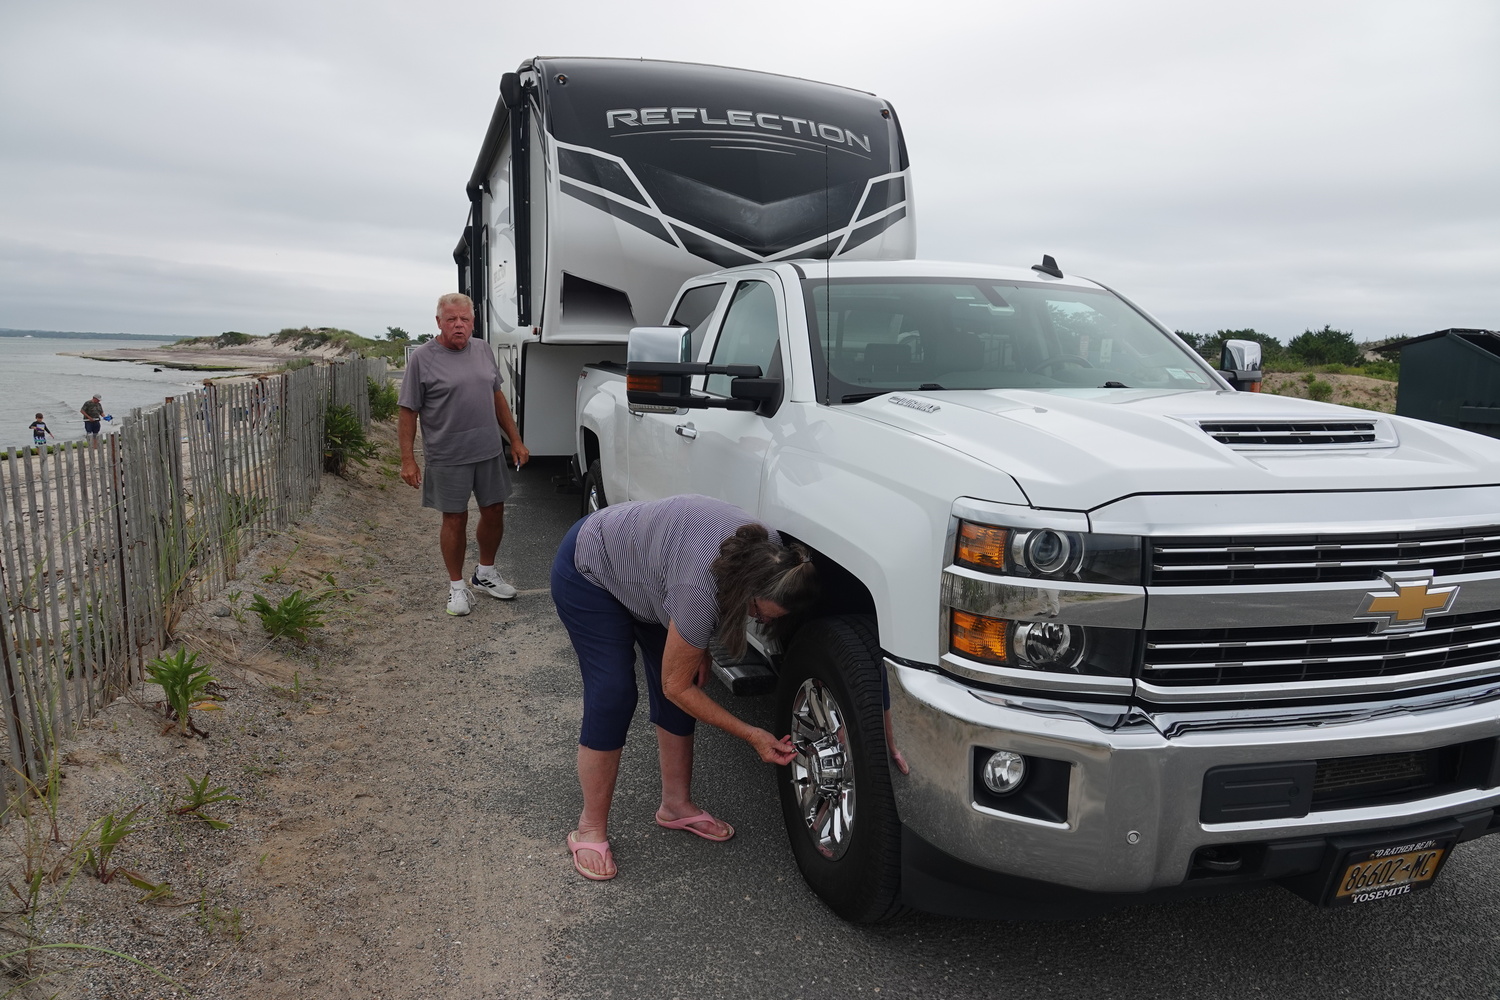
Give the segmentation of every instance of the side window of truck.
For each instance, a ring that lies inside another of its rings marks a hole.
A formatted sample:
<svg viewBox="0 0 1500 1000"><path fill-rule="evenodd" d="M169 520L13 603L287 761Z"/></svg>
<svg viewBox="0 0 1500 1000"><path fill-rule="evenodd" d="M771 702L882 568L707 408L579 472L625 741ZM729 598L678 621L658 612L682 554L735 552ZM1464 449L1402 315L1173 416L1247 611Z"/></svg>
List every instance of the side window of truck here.
<svg viewBox="0 0 1500 1000"><path fill-rule="evenodd" d="M742 364L759 365L763 375L770 373L773 356L778 345L778 324L775 295L770 285L762 281L742 281L735 289L710 360L713 365ZM723 375L709 375L705 383L705 390L713 395L729 396L731 378Z"/></svg>
<svg viewBox="0 0 1500 1000"><path fill-rule="evenodd" d="M690 331L692 358L697 358L708 328L709 322L724 288L723 282L691 288L682 295L667 325L688 327Z"/></svg>

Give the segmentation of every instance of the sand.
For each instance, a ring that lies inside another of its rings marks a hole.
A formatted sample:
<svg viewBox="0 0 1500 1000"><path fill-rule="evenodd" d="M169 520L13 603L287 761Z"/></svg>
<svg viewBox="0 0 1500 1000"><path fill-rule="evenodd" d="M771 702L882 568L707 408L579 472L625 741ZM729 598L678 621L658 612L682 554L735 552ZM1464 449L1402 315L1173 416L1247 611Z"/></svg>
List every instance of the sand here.
<svg viewBox="0 0 1500 1000"><path fill-rule="evenodd" d="M450 620L437 599L436 519L395 476L393 430L376 426L385 455L347 480L327 476L313 511L292 529L263 543L246 559L228 592L185 613L178 634L219 676L217 708L193 713L204 737L170 731L156 685L139 684L68 740L60 760L59 842L42 847L51 825L45 807L5 825L1 881L24 892L27 861L42 859L60 880L44 887L35 919L38 940L117 952L55 951L32 954L33 971L46 977L20 997L373 998L547 996L545 948L567 918L557 895L578 891L558 844L541 840L501 802L527 794L525 770L505 776L503 748L551 743L563 761L576 730L576 705L562 690L528 694L518 706L518 680L569 663L570 653L543 586L507 603L481 597L472 617ZM293 590L329 592L327 622L307 646L267 638L247 604L254 593L276 602ZM120 875L105 885L66 854L106 814L121 817L138 804L138 829L123 841L113 860L142 883ZM188 784L205 777L237 798L203 810L233 826L221 831L179 812ZM0 917L13 948L29 933L23 916ZM10 957L14 983L25 977L26 956ZM558 813L545 822L563 832L572 818Z"/></svg>

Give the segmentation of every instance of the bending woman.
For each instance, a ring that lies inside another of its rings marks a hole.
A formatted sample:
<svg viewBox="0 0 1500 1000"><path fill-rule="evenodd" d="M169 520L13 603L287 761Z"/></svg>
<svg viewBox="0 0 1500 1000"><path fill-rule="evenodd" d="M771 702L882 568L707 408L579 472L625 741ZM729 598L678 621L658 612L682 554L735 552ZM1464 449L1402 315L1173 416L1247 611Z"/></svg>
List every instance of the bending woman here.
<svg viewBox="0 0 1500 1000"><path fill-rule="evenodd" d="M636 705L635 650L639 645L645 667L651 720L656 726L662 788L657 824L715 841L732 838L734 828L698 807L691 795L694 723L700 719L748 742L764 762L781 765L795 757L791 742L741 720L702 691L710 665L709 642L714 637L732 656L744 652L747 617L762 624L808 606L816 596L815 570L802 546L782 547L779 537L734 505L704 496L682 495L655 501L628 502L602 509L574 525L560 546L551 571L551 594L579 658L585 695L577 769L585 803L576 830L567 835L575 869L586 879L607 881L618 873L608 844L608 818L626 733Z"/></svg>

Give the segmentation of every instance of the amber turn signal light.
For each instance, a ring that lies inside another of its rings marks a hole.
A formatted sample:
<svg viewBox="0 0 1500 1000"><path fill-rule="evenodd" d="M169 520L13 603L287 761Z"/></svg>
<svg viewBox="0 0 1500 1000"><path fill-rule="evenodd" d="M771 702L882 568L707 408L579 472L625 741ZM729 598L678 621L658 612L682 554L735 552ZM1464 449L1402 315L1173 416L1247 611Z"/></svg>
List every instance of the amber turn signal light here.
<svg viewBox="0 0 1500 1000"><path fill-rule="evenodd" d="M959 525L955 556L955 562L980 569L1002 571L1005 566L1005 554L1009 533L1008 529L961 521Z"/></svg>
<svg viewBox="0 0 1500 1000"><path fill-rule="evenodd" d="M659 375L652 375L630 374L627 378L627 392L650 392L659 393L664 391L663 377Z"/></svg>
<svg viewBox="0 0 1500 1000"><path fill-rule="evenodd" d="M957 610L952 610L950 625L950 648L955 652L974 660L998 664L1005 663L1008 658L1008 621Z"/></svg>

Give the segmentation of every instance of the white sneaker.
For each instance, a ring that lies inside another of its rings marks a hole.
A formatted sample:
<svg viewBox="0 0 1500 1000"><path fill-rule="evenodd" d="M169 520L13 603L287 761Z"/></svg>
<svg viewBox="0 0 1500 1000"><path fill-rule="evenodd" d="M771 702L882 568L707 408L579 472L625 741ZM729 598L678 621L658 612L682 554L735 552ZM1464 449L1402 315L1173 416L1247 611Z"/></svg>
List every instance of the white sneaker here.
<svg viewBox="0 0 1500 1000"><path fill-rule="evenodd" d="M446 611L450 616L467 616L472 611L472 596L467 587L450 587Z"/></svg>
<svg viewBox="0 0 1500 1000"><path fill-rule="evenodd" d="M493 575L484 573L477 568L470 582L471 586L496 598L506 600L513 599L517 593L516 588L505 580L496 569L491 571Z"/></svg>

